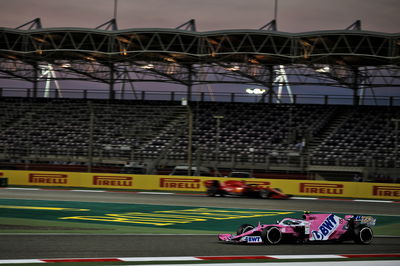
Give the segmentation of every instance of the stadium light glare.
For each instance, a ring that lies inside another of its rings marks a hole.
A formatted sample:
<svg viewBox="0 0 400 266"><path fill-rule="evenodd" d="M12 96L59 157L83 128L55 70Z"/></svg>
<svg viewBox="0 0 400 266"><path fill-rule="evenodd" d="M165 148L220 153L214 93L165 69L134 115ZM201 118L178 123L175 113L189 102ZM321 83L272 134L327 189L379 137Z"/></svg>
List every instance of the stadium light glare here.
<svg viewBox="0 0 400 266"><path fill-rule="evenodd" d="M89 61L96 61L96 59L94 57L90 56L86 56L83 58Z"/></svg>
<svg viewBox="0 0 400 266"><path fill-rule="evenodd" d="M226 68L225 67L226 70L231 71L239 71L240 69L240 67L238 66L234 66Z"/></svg>
<svg viewBox="0 0 400 266"><path fill-rule="evenodd" d="M314 70L317 72L322 73L326 73L330 72L330 67L328 66L327 66Z"/></svg>
<svg viewBox="0 0 400 266"><path fill-rule="evenodd" d="M165 57L164 60L168 62L176 63L176 60L170 57Z"/></svg>
<svg viewBox="0 0 400 266"><path fill-rule="evenodd" d="M130 44L131 42L127 39L121 36L117 36L116 39L121 42L123 43Z"/></svg>
<svg viewBox="0 0 400 266"><path fill-rule="evenodd" d="M128 55L127 50L126 48L121 48L120 50L120 54L125 56Z"/></svg>
<svg viewBox="0 0 400 266"><path fill-rule="evenodd" d="M45 39L38 37L31 37L36 41L42 43L46 43Z"/></svg>
<svg viewBox="0 0 400 266"><path fill-rule="evenodd" d="M249 58L248 61L249 63L256 64L260 64L260 63L257 59L253 58Z"/></svg>
<svg viewBox="0 0 400 266"><path fill-rule="evenodd" d="M148 65L144 65L139 68L146 69L154 69L154 65L152 64L146 64Z"/></svg>
<svg viewBox="0 0 400 266"><path fill-rule="evenodd" d="M267 90L266 89L254 88L247 88L246 91L246 93L251 94L257 95L261 95L265 93L266 93Z"/></svg>

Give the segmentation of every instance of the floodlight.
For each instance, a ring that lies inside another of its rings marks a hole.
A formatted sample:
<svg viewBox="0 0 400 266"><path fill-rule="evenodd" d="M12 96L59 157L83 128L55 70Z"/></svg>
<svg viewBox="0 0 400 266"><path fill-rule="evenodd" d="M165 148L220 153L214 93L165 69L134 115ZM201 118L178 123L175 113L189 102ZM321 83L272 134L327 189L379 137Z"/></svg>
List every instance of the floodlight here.
<svg viewBox="0 0 400 266"><path fill-rule="evenodd" d="M246 93L251 94L260 95L266 93L267 90L266 89L254 88L247 88L246 91Z"/></svg>

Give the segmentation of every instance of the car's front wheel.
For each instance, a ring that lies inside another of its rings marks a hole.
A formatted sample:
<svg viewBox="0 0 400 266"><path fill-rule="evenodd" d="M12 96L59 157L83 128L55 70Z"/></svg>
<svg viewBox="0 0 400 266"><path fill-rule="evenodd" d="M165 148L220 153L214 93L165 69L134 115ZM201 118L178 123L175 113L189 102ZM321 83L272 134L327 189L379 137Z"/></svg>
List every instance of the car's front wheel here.
<svg viewBox="0 0 400 266"><path fill-rule="evenodd" d="M262 238L265 244L274 245L278 244L281 242L282 238L282 234L278 227L270 227L269 228L265 228L262 232Z"/></svg>
<svg viewBox="0 0 400 266"><path fill-rule="evenodd" d="M238 227L237 231L237 235L240 235L249 231L255 228L254 227L254 226L250 224L242 224L242 225Z"/></svg>

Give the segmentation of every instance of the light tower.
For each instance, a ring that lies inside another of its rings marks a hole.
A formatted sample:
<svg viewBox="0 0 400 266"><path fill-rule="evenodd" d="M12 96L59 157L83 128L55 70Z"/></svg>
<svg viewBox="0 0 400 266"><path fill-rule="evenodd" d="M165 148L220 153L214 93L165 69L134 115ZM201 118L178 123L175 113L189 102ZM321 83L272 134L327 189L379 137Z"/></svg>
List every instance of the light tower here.
<svg viewBox="0 0 400 266"><path fill-rule="evenodd" d="M46 65L39 65L40 71L41 71L40 75L37 80L40 81L38 80L44 79L45 81L45 88L44 95L45 99L50 97L51 83L53 81L56 87L57 96L62 98L62 93L58 82L56 74L52 65L53 64L48 64Z"/></svg>

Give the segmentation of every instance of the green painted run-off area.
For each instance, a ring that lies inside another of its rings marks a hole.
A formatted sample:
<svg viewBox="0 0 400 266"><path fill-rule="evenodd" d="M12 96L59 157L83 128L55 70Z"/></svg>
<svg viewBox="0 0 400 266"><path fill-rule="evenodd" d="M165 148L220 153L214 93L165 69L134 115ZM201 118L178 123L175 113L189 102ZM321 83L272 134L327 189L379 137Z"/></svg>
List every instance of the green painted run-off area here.
<svg viewBox="0 0 400 266"><path fill-rule="evenodd" d="M231 232L235 232L237 227L243 223L257 224L258 222L265 223L273 223L285 217L301 218L302 212L275 210L256 210L250 209L216 208L135 204L107 203L97 203L66 201L27 200L13 199L0 199L0 233L24 232L35 233L56 233L60 232L67 233L130 233L134 234L141 233L163 234L167 233L178 234L196 233L201 234ZM387 235L400 235L400 216L375 216L377 220L377 225L374 230L376 234ZM338 215L343 217L343 213Z"/></svg>

